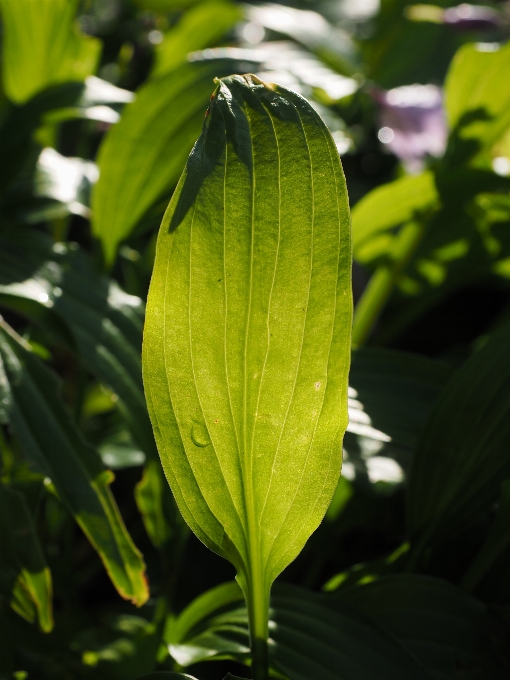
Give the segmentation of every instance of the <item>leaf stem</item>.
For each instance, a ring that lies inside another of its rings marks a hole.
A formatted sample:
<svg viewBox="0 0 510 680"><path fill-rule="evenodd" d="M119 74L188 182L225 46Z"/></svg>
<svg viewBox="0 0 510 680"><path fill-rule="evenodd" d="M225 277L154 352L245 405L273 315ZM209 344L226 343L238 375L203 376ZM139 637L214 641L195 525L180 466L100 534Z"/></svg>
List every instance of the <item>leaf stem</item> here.
<svg viewBox="0 0 510 680"><path fill-rule="evenodd" d="M354 315L352 337L352 346L362 345L368 337L373 326L392 291L403 269L409 261L422 238L426 227L422 222L414 221L405 225L401 230L394 245L390 261L378 267L372 276L355 310Z"/></svg>
<svg viewBox="0 0 510 680"><path fill-rule="evenodd" d="M267 680L268 674L268 651L267 647L269 612L269 588L266 588L262 578L259 559L258 568L252 564L252 571L248 585L248 592L247 605L248 611L251 643L252 673L253 680Z"/></svg>

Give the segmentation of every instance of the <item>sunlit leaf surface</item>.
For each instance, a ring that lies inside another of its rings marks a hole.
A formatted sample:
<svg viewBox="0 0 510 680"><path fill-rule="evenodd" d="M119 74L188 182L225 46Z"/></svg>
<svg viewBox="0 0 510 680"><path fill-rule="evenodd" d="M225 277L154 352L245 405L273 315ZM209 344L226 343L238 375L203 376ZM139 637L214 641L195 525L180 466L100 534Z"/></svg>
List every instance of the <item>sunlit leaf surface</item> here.
<svg viewBox="0 0 510 680"><path fill-rule="evenodd" d="M144 379L149 408L164 468L183 516L202 541L234 563L246 594L257 588L257 606L263 608L272 580L298 553L326 511L337 482L341 464L341 442L347 422L347 375L350 357L351 292L350 287L350 235L347 196L342 170L333 140L317 114L303 98L277 86L268 87L253 77L232 76L219 82L201 136L193 151L161 227L147 313L144 344Z"/></svg>

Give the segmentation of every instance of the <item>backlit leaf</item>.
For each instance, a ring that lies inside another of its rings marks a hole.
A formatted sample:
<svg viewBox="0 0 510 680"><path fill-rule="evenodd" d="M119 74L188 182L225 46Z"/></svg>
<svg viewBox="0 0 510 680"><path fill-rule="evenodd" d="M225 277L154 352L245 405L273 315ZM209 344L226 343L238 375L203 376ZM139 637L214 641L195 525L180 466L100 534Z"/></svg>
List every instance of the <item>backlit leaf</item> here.
<svg viewBox="0 0 510 680"><path fill-rule="evenodd" d="M474 43L462 46L457 52L450 67L445 85L446 99L446 108L450 129L458 128L457 132L464 138L477 138L479 146L487 146L495 143L510 125L510 85L507 75L510 68L510 43L501 46L496 43Z"/></svg>
<svg viewBox="0 0 510 680"><path fill-rule="evenodd" d="M386 251L393 234L388 236L387 232L396 228L415 218L416 215L429 210L438 206L439 197L435 186L433 173L426 172L420 175L405 176L376 188L355 205L352 212L353 245L355 258L362 263L369 262L382 252Z"/></svg>
<svg viewBox="0 0 510 680"><path fill-rule="evenodd" d="M346 188L337 150L324 124L304 98L278 86L267 86L253 76L234 76L219 81L200 137L191 154L160 231L146 319L143 362L146 395L163 465L181 512L192 529L205 544L234 563L245 594L256 601L259 613L266 608L270 585L281 570L294 559L322 519L336 487L341 465L341 442L347 422L347 376L349 364L352 303L350 287L350 230ZM263 623L253 631L256 638L266 636Z"/></svg>

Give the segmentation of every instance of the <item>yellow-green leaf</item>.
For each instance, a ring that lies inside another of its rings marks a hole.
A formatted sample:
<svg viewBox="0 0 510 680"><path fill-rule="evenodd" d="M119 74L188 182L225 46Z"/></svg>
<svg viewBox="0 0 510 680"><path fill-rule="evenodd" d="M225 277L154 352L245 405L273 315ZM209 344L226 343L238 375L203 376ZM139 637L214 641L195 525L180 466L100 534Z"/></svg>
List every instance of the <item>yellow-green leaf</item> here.
<svg viewBox="0 0 510 680"><path fill-rule="evenodd" d="M350 333L352 316L350 223L346 185L337 151L326 126L306 100L283 87L266 85L253 76L232 76L218 81L202 134L194 148L161 227L146 319L143 364L146 394L162 462L178 504L188 524L205 544L234 563L252 616L252 632L256 639L267 637L267 608L270 583L296 556L323 517L335 489L340 472L342 440L347 423L347 379L350 357Z"/></svg>

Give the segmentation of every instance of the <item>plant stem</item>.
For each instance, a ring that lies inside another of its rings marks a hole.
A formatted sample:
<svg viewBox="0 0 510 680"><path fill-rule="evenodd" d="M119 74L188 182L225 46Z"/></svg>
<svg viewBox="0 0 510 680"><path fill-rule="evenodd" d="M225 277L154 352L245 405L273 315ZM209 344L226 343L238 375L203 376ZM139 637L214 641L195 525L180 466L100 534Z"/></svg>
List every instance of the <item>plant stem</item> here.
<svg viewBox="0 0 510 680"><path fill-rule="evenodd" d="M249 620L251 646L252 668L252 674L253 680L267 680L268 676L268 650L267 646L269 613L269 590L266 586L262 576L262 572L260 562L255 556L255 560L258 564L252 564L250 579L248 583L248 591L247 604Z"/></svg>
<svg viewBox="0 0 510 680"><path fill-rule="evenodd" d="M404 226L397 237L391 253L392 261L379 267L372 276L355 310L352 335L352 343L354 347L363 344L366 340L383 307L390 295L403 269L408 262L422 238L425 230L424 224L417 222L411 222Z"/></svg>

